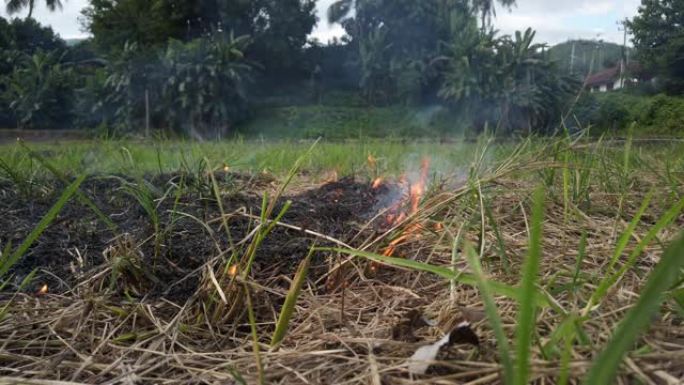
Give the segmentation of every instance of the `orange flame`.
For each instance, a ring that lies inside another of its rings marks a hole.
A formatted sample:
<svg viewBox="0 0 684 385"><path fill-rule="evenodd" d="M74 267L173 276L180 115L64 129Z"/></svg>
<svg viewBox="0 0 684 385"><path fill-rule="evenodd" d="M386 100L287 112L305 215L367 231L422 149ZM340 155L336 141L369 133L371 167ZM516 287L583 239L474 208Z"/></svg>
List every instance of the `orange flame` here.
<svg viewBox="0 0 684 385"><path fill-rule="evenodd" d="M232 277L238 276L237 275L238 271L238 267L236 264L232 264L234 265L231 265L228 271L228 274Z"/></svg>
<svg viewBox="0 0 684 385"><path fill-rule="evenodd" d="M224 172L228 172L230 169L230 167L226 164L224 162L223 166L223 170Z"/></svg>
<svg viewBox="0 0 684 385"><path fill-rule="evenodd" d="M324 183L333 183L338 181L339 179L338 173L337 170L330 170L326 175Z"/></svg>
<svg viewBox="0 0 684 385"><path fill-rule="evenodd" d="M384 180L382 177L378 177L373 181L372 186L373 189L377 189L382 186L383 182L384 184Z"/></svg>
<svg viewBox="0 0 684 385"><path fill-rule="evenodd" d="M48 285L46 284L44 284L40 289L38 292L39 295L44 295L48 293Z"/></svg>
<svg viewBox="0 0 684 385"><path fill-rule="evenodd" d="M429 175L430 161L428 158L423 158L421 165L420 178L414 183L410 183L408 189L409 194L408 199L410 206L409 212L402 211L397 214L392 212L385 217L389 225L393 225L398 224L407 219L409 215L416 214L419 210L420 203L425 193L426 186ZM422 225L417 223L410 226L398 237L391 242L388 247L384 250L383 255L388 257L394 255L396 249L400 244L414 236L422 229ZM400 179L400 184L408 184L406 176L402 175Z"/></svg>
<svg viewBox="0 0 684 385"><path fill-rule="evenodd" d="M368 164L371 169L375 169L377 165L377 159L371 154L369 154L367 158L367 160Z"/></svg>

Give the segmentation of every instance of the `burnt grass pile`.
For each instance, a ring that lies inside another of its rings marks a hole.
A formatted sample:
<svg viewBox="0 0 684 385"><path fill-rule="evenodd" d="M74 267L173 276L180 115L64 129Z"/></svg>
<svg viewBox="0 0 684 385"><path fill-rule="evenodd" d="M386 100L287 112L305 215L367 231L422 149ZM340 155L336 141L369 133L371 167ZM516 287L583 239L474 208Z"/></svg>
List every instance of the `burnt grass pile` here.
<svg viewBox="0 0 684 385"><path fill-rule="evenodd" d="M244 239L255 226L255 218L259 218L265 193L273 194L279 183L269 176L219 172L215 176L222 200L222 207L218 204L211 180L208 176L169 174L134 180L123 176L89 176L79 188L116 227L107 224L90 208L74 196L10 272L17 286L33 270L38 274L26 291L34 291L47 284L51 293L65 292L78 283L79 277L87 277L107 265L106 250L124 239L132 243L152 284L146 294L182 300L194 292L198 281L197 269L219 253L217 249L226 250L234 242ZM306 233L314 232L344 241L351 240L376 209L378 191L351 178L344 178L283 196L279 199L274 212L279 213L286 201L292 201L281 221L293 228L276 226L260 246L253 268L254 274L267 276L292 275L315 241L318 246L326 246L325 241ZM0 184L0 245L19 245L37 225L57 199L65 186L52 180L23 191L8 183ZM314 260L311 273L314 278L328 270L325 261ZM151 198L155 206L154 213L150 213L139 199L141 189ZM230 231L223 229L222 209ZM169 285L178 281L183 284Z"/></svg>

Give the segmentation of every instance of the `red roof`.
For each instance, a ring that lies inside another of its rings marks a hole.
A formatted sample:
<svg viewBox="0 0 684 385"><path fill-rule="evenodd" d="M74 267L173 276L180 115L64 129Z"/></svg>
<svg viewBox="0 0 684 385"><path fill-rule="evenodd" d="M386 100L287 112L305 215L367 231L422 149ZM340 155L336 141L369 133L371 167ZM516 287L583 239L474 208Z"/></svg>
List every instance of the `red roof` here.
<svg viewBox="0 0 684 385"><path fill-rule="evenodd" d="M619 79L620 73L620 65L603 70L591 75L586 78L586 84L591 87L606 84L612 83ZM632 62L627 64L627 72L635 74L636 73L640 73L642 70L639 64L635 62Z"/></svg>
<svg viewBox="0 0 684 385"><path fill-rule="evenodd" d="M591 75L587 77L586 82L587 86L597 86L605 84L612 83L619 77L620 73L620 66L615 66L617 67L610 68Z"/></svg>

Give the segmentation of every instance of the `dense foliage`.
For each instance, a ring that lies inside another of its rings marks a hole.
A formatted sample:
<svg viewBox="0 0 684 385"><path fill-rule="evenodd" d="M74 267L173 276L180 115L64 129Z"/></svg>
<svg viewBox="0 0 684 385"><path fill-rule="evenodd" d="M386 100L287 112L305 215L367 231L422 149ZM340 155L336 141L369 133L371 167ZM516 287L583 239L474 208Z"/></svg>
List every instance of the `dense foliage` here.
<svg viewBox="0 0 684 385"><path fill-rule="evenodd" d="M638 53L639 57L643 64L659 77L666 91L673 94L684 94L684 2L680 0L642 0L642 4L639 10L639 14L628 24L634 36L633 41Z"/></svg>
<svg viewBox="0 0 684 385"><path fill-rule="evenodd" d="M568 121L570 125L575 119L584 127L590 126L599 131L606 131L623 130L635 124L637 129L645 133L654 134L665 134L670 135L680 133L684 124L684 98L662 94L653 96L637 95L621 92L605 94L590 94L581 99L574 111L574 119Z"/></svg>
<svg viewBox="0 0 684 385"><path fill-rule="evenodd" d="M90 0L82 21L93 37L71 48L49 28L43 27L31 18L0 21L0 63L0 126L30 128L96 128L135 133L148 129L161 129L195 137L221 137L235 132L235 128L266 108L331 104L337 107L404 108L408 111L447 111L440 115L454 118L453 128L480 131L488 127L502 134L557 131L563 118L567 117L579 94L584 72L616 65L624 54L619 46L582 41L569 42L553 48L535 42L535 32L529 29L504 36L493 29L490 22L497 8L511 8L513 0L337 0L330 6L326 21L342 25L348 35L326 45L308 39L316 23L315 0L203 0L192 2L176 0ZM678 90L681 68L681 4L673 1L645 0L639 15L631 23L640 57L666 81L670 91ZM584 100L582 116L598 124L630 120L607 106ZM15 0L15 11L35 6L33 1ZM46 2L58 9L59 0Z"/></svg>
<svg viewBox="0 0 684 385"><path fill-rule="evenodd" d="M16 126L30 128L53 128L68 127L71 122L74 85L71 69L65 66L67 46L50 28L43 27L31 18L25 20L15 19L9 23L0 17L0 44L7 49L0 50L0 126Z"/></svg>

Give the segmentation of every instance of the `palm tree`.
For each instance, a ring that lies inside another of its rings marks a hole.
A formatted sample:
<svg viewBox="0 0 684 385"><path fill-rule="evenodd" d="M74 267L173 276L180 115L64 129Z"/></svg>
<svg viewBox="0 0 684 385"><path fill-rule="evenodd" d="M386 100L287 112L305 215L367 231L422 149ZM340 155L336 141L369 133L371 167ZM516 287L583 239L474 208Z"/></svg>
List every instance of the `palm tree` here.
<svg viewBox="0 0 684 385"><path fill-rule="evenodd" d="M495 3L498 2L501 6L509 8L516 4L516 0L473 0L472 3L474 9L480 14L481 20L481 27L484 31L491 23L491 18L496 16L496 12Z"/></svg>
<svg viewBox="0 0 684 385"><path fill-rule="evenodd" d="M15 14L22 11L24 8L28 8L29 12L26 19L32 18L33 11L35 7L35 0L5 0L7 13L10 15ZM61 9L63 5L61 0L45 0L46 7L53 12L57 9Z"/></svg>

